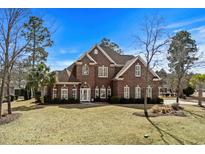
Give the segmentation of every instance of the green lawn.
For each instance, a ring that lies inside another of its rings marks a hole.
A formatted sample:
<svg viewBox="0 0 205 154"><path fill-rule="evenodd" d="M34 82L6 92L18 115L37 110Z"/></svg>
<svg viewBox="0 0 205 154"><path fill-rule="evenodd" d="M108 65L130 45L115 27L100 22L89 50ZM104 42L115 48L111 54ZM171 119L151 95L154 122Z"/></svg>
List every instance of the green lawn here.
<svg viewBox="0 0 205 154"><path fill-rule="evenodd" d="M37 106L30 101L24 101L20 102L16 102L13 106L13 111L22 113L20 118L8 124L0 125L0 144L205 144L205 110L199 107L185 106L187 117L179 117L169 116L150 118L150 121L143 117L138 117L133 115L133 112L140 111L142 106L138 105L95 105L81 104L69 105ZM144 134L149 134L149 138L144 138Z"/></svg>

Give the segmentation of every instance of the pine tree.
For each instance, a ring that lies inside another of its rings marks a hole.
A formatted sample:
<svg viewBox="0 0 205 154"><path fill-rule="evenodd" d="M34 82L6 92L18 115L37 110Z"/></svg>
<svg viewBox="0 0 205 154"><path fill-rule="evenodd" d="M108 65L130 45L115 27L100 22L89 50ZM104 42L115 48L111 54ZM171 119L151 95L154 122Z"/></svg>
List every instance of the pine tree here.
<svg viewBox="0 0 205 154"><path fill-rule="evenodd" d="M44 26L44 22L41 18L33 16L31 16L28 22L24 24L25 31L24 29L23 35L25 36L26 40L30 42L27 48L27 52L32 54L31 55L30 58L32 62L32 67L34 70L35 64L40 62L45 61L48 55L47 51L45 50L47 47L51 47L53 45L53 41L51 39L51 34L47 27Z"/></svg>
<svg viewBox="0 0 205 154"><path fill-rule="evenodd" d="M169 62L168 66L170 67L170 71L176 75L177 81L177 86L176 88L177 96L176 100L177 104L179 102L179 98L182 93L182 91L181 84L183 79L190 69L194 64L195 61L199 59L196 56L198 50L197 48L196 41L191 38L191 33L190 33L186 31L181 31L177 33L176 34L176 35L172 37L171 43L169 48L168 51L169 56L167 58Z"/></svg>

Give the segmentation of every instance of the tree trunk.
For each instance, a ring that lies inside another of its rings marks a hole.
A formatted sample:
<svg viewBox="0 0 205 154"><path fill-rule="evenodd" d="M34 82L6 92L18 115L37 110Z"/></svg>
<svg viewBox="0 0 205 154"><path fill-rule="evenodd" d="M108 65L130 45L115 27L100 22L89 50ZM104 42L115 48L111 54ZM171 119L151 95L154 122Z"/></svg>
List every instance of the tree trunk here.
<svg viewBox="0 0 205 154"><path fill-rule="evenodd" d="M7 91L8 101L7 99L8 107L8 114L12 114L11 105L10 92L10 77L11 73L10 75L11 72L8 73L7 81L8 79L7 84Z"/></svg>
<svg viewBox="0 0 205 154"><path fill-rule="evenodd" d="M200 82L198 92L198 105L201 106L202 106L202 100L201 102L202 94L202 86Z"/></svg>
<svg viewBox="0 0 205 154"><path fill-rule="evenodd" d="M149 65L147 64L146 72L145 79L145 87L144 100L144 113L146 117L150 116L148 115L147 106L147 93L148 81L148 77Z"/></svg>
<svg viewBox="0 0 205 154"><path fill-rule="evenodd" d="M5 66L4 69L2 80L1 86L0 97L0 120L2 116L2 107L3 99L4 95L3 97L4 89L5 81L7 74L7 66Z"/></svg>
<svg viewBox="0 0 205 154"><path fill-rule="evenodd" d="M180 89L181 79L180 77L178 80L177 90L176 103L179 104L179 99L180 93L181 87Z"/></svg>

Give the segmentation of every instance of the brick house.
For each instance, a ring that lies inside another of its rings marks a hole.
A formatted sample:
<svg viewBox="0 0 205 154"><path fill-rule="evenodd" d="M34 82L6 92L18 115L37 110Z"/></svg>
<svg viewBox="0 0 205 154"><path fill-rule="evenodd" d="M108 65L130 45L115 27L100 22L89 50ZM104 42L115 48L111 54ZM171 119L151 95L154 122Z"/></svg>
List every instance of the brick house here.
<svg viewBox="0 0 205 154"><path fill-rule="evenodd" d="M52 97L55 98L67 99L69 97L79 98L81 102L92 101L96 98L106 99L111 96L115 96L127 98L143 98L145 91L145 62L140 56L126 55L121 55L117 53L108 47L100 45L95 45L91 50L87 52L82 56L75 62L73 64L61 71L56 71L56 82L52 90ZM154 71L150 70L149 73L150 73L151 83L147 88L148 92L148 97L154 98L158 97L158 89L160 78Z"/></svg>

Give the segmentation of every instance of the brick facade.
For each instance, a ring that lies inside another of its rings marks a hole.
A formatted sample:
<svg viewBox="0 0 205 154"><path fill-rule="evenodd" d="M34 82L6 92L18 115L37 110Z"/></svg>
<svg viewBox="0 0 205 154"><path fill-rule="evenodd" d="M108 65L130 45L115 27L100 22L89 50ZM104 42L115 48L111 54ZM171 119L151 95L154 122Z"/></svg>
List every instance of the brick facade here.
<svg viewBox="0 0 205 154"><path fill-rule="evenodd" d="M115 79L116 74L127 64L120 64L120 65L112 62L98 47L99 46L95 46L92 50L83 56L82 58L75 62L74 66L70 72L76 79L76 82L57 82L55 86L57 89L57 97L61 98L61 90L62 86L65 86L68 90L68 96L71 97L72 95L72 89L74 84L76 84L77 89L78 93L77 92L77 97L80 98L80 89L82 85L86 85L90 88L91 92L91 98L95 98L95 91L96 85L99 89L100 88L104 86L107 89L109 86L111 89L112 96L124 97L124 88L126 85L130 87L130 97L135 98L135 88L137 85L142 88L141 89L141 97L143 97L145 92L145 66L141 60L137 59L120 77L122 79ZM153 81L153 79L157 77L152 73L150 72L149 74L151 83L149 84L152 88L152 96L153 98L158 97L158 88L159 80ZM108 77L98 77L98 68L99 66L103 66L108 67ZM140 63L141 67L141 76L136 78L135 73L135 65ZM86 64L89 68L89 74L87 75L83 75L82 72L82 67ZM96 54L95 52L97 49L98 53Z"/></svg>

